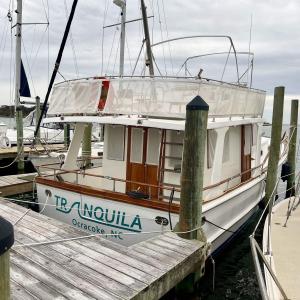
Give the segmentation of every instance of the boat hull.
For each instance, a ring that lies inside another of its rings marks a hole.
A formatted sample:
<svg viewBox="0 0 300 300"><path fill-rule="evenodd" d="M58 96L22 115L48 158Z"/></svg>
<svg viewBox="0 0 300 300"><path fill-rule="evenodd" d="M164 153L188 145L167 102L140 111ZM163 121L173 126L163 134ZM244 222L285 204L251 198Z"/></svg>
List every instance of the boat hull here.
<svg viewBox="0 0 300 300"><path fill-rule="evenodd" d="M115 200L110 200L98 197L81 194L44 184L37 183L37 189L40 209L43 214L74 226L91 234L100 234L109 239L128 246L142 241L159 234L163 231L171 231L170 220L174 228L179 219L179 215L175 213L171 213L169 218L169 212L125 203ZM261 199L262 193L264 176L260 176L214 200L204 203L203 208L203 214L207 220L203 225L208 241L212 243L212 252L218 248L223 244L246 222Z"/></svg>

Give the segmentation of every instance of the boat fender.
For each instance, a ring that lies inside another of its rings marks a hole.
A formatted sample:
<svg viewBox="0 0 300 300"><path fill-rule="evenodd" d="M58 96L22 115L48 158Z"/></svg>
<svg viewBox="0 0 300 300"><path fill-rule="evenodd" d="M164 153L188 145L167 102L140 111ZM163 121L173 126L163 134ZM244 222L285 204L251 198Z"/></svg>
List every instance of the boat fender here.
<svg viewBox="0 0 300 300"><path fill-rule="evenodd" d="M284 183L288 178L288 176L289 176L291 172L291 168L288 162L286 162L282 165L281 174L281 178Z"/></svg>

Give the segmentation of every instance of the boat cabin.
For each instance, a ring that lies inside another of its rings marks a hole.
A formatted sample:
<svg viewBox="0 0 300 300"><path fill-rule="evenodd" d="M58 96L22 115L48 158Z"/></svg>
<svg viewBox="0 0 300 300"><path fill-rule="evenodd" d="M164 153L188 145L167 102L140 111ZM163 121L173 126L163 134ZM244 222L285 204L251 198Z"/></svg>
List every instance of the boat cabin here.
<svg viewBox="0 0 300 300"><path fill-rule="evenodd" d="M265 98L264 92L234 85L198 79L185 80L144 78L134 79L108 79L95 78L61 83L55 86L48 111L48 117L44 122L63 122L75 124L75 132L65 161L60 170L59 176L55 175L44 177L56 181L72 183L85 188L97 189L102 196L111 199L115 197L144 201L167 202L172 201L176 203L180 198L180 180L184 138L185 112L186 104L199 94L209 105L209 116L205 152L204 189L204 200L209 201L260 175L264 167L267 146L261 143L263 121L262 116ZM104 127L104 148L101 167L94 168L91 164L88 168L79 169L76 163L78 152L83 138L85 125L91 123L101 123Z"/></svg>

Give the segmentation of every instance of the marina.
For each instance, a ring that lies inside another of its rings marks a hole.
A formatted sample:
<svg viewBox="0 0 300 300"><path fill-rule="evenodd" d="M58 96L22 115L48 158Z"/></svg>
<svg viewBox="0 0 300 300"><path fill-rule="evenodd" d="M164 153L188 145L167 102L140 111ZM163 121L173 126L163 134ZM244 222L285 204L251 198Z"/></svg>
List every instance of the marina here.
<svg viewBox="0 0 300 300"><path fill-rule="evenodd" d="M0 73L1 91L11 105L1 108L1 115L11 116L14 111L13 127L1 119L0 128L0 300L18 299L59 299L240 300L296 300L298 296L299 217L300 191L298 120L298 88L291 88L295 76L289 80L284 76L292 66L277 64L275 59L281 43L269 47L271 32L262 40L257 36L258 28L266 26L252 17L252 8L265 21L266 6L270 16L288 11L292 16L299 4L279 10L266 3L246 5L227 3L223 6L188 0L184 8L178 0L103 0L103 5L71 0L35 3L21 0L10 1L2 19L2 2L8 0L0 0L0 25L6 21L0 41ZM282 23L276 34L284 43ZM243 27L250 14L249 30ZM239 7L244 14L232 15ZM291 64L296 68L295 57Z"/></svg>

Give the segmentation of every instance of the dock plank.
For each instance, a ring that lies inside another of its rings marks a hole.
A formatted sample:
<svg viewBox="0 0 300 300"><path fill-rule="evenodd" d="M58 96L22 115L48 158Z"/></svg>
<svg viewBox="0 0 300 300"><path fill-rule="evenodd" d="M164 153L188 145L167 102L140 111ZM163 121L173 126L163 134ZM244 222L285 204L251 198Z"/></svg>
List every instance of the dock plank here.
<svg viewBox="0 0 300 300"><path fill-rule="evenodd" d="M140 299L145 300L158 299L182 280L190 273L200 267L204 260L203 255L206 251L206 244L199 242L186 241L171 233L163 234L132 246L126 247L107 240L99 236L69 241L70 238L82 237L88 234L66 224L37 213L0 198L0 215L14 224L15 236L15 244L11 250L11 279L12 299ZM27 244L48 242L53 240L54 243L28 246ZM61 239L68 239L62 243Z"/></svg>
<svg viewBox="0 0 300 300"><path fill-rule="evenodd" d="M29 192L33 190L33 180L34 176L38 173L28 173L30 174L22 175L14 175L0 176L0 195L3 197L8 196ZM33 179L29 180L28 179L30 175Z"/></svg>

